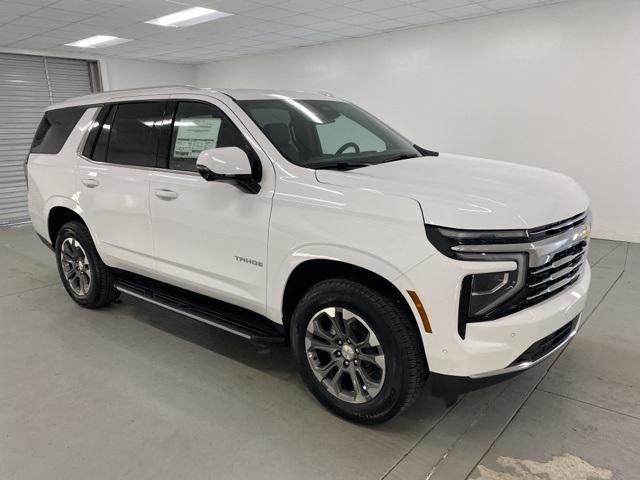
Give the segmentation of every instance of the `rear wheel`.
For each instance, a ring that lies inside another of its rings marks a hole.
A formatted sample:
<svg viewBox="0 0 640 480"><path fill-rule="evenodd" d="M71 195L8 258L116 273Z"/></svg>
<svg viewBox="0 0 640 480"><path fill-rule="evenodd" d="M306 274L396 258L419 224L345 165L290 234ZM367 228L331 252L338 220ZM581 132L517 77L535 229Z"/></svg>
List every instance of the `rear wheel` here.
<svg viewBox="0 0 640 480"><path fill-rule="evenodd" d="M304 381L319 401L336 414L355 422L371 424L385 421L409 407L418 396L424 379L425 362L414 321L393 299L362 284L350 280L330 279L315 285L301 299L292 317L292 344Z"/></svg>
<svg viewBox="0 0 640 480"><path fill-rule="evenodd" d="M56 238L55 247L57 264L60 277L65 288L73 300L81 306L89 308L97 308L109 304L117 297L118 293L115 289L113 273L102 261L99 256L87 227L78 221L71 221L62 226Z"/></svg>

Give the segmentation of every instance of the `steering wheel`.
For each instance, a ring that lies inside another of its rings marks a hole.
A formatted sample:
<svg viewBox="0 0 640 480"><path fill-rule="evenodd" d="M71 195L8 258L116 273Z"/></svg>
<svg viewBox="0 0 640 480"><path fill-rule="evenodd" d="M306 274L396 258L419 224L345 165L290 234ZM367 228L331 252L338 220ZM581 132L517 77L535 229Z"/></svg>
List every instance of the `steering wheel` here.
<svg viewBox="0 0 640 480"><path fill-rule="evenodd" d="M347 142L338 149L335 153L335 155L339 155L343 154L345 150L352 147L355 151L355 153L360 153L360 148L356 143L352 142Z"/></svg>

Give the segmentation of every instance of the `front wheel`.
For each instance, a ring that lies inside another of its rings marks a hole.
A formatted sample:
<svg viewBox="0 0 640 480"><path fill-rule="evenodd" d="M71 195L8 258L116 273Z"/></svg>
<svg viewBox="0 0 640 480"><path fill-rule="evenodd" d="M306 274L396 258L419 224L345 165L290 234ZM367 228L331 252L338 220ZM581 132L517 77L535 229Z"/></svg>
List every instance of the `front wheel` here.
<svg viewBox="0 0 640 480"><path fill-rule="evenodd" d="M75 302L84 307L91 308L96 308L104 306L112 302L118 295L114 285L114 278L110 269L101 261L89 231L85 225L76 221L72 221L63 225L58 234L55 244L55 252L59 274L63 284L68 293Z"/></svg>
<svg viewBox="0 0 640 480"><path fill-rule="evenodd" d="M350 280L332 279L321 282L310 289L299 302L292 317L292 345L304 381L316 398L333 412L351 421L369 424L382 423L409 407L417 398L424 380L425 361L414 320L391 298L364 285Z"/></svg>

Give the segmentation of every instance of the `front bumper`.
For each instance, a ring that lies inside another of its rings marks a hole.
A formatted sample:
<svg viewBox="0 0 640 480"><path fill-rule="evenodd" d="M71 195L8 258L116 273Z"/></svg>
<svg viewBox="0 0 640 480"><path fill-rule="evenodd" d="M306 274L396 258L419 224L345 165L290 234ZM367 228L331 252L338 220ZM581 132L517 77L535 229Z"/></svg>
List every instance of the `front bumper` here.
<svg viewBox="0 0 640 480"><path fill-rule="evenodd" d="M427 313L432 332L427 334L415 311L430 372L449 376L479 378L512 374L531 367L546 358L520 362L514 362L535 343L550 335L569 323L574 322L569 336L558 349L569 342L579 327L579 316L584 308L591 275L589 265L585 264L583 272L577 282L549 299L528 308L495 320L468 324L465 339L460 338L457 328L458 311L462 279L468 275L475 273L505 270L509 265L504 262L468 262L451 259L439 254L435 254L406 273L396 280L396 285L404 291L411 290L417 292Z"/></svg>
<svg viewBox="0 0 640 480"><path fill-rule="evenodd" d="M475 379L484 378L501 375L506 375L523 371L536 365L542 362L558 351L565 347L572 339L578 331L581 321L581 313L573 321L540 340L536 342L513 362L507 367L497 370L472 375L468 378Z"/></svg>
<svg viewBox="0 0 640 480"><path fill-rule="evenodd" d="M552 334L533 344L528 350L509 366L503 369L487 372L466 377L436 374L431 376L433 395L445 398L452 404L458 395L493 385L506 380L542 362L566 346L577 333L581 320L582 313L572 321ZM521 357L528 358L521 362Z"/></svg>

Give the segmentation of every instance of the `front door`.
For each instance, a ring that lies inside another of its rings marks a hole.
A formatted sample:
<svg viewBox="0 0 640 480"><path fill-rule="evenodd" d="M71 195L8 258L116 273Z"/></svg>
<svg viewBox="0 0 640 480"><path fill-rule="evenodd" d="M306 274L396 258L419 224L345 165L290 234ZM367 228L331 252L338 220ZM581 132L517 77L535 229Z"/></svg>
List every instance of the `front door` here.
<svg viewBox="0 0 640 480"><path fill-rule="evenodd" d="M226 106L209 99L205 102L190 100L178 100L173 103L173 124L166 135L166 160L164 169L158 168L152 175L149 196L157 270L161 280L263 313L265 307L268 228L273 194L272 188L262 188L258 194L250 194L242 191L232 184L205 180L196 172L196 160L202 149L235 146L245 150L251 160L256 178L264 182L264 170L273 168L265 155L251 147L248 134L242 125L233 123L234 115Z"/></svg>

